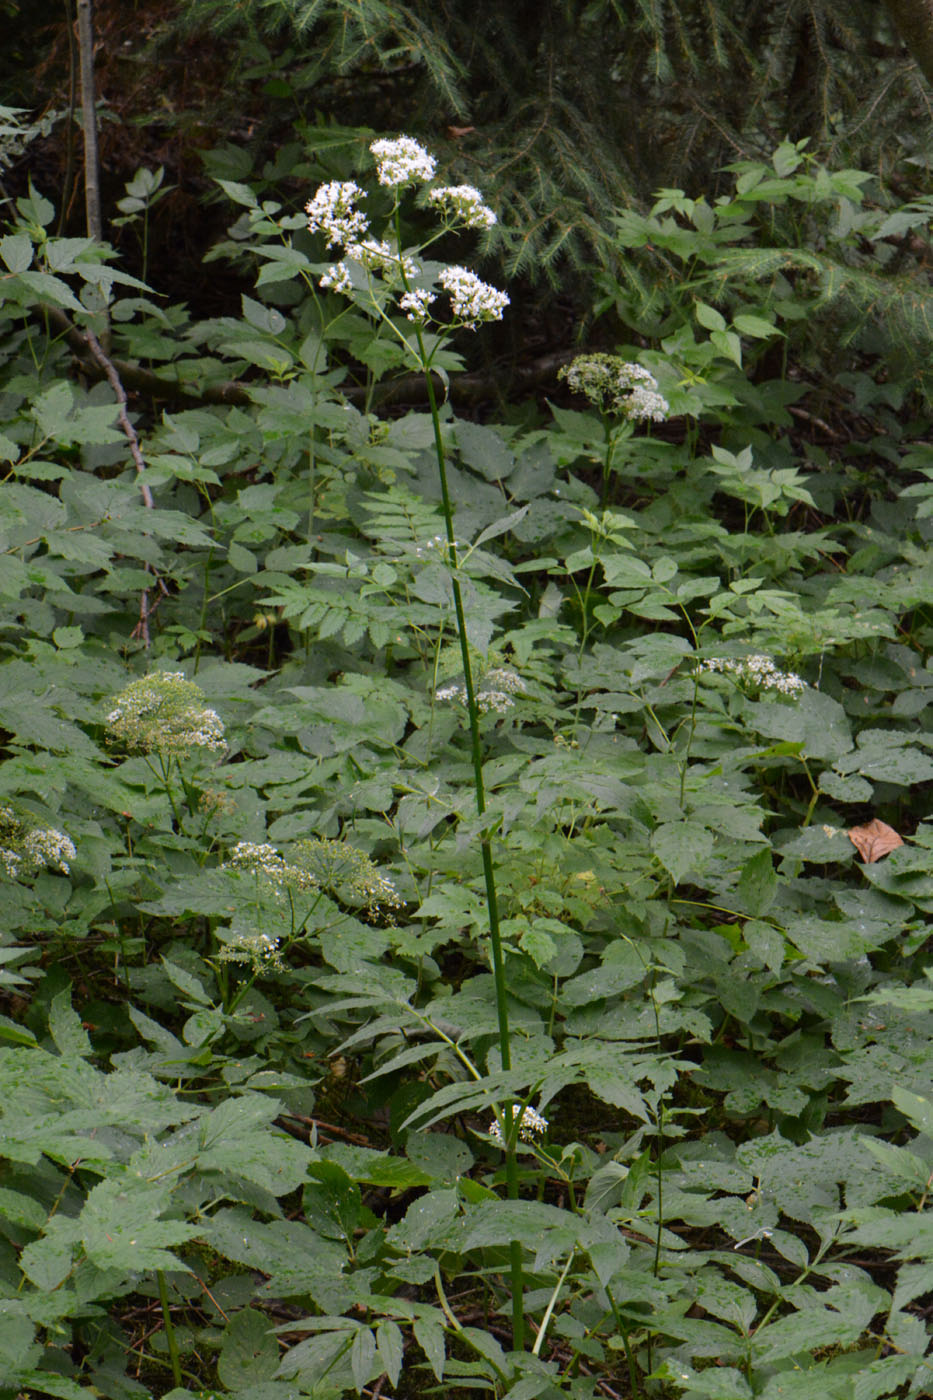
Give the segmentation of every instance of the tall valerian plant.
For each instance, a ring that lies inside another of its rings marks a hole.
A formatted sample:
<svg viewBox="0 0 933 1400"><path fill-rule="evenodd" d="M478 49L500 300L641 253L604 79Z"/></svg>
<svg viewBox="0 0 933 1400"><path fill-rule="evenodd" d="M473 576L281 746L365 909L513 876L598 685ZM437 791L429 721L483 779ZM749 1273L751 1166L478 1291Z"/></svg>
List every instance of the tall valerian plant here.
<svg viewBox="0 0 933 1400"><path fill-rule="evenodd" d="M194 805L181 761L198 752L223 752L226 748L223 722L214 710L205 706L203 693L195 683L187 680L182 672L157 671L133 680L114 698L106 718L107 742L142 754L147 765L159 781L168 798L179 831L184 831L184 823L173 785L174 772L180 775L190 806Z"/></svg>
<svg viewBox="0 0 933 1400"><path fill-rule="evenodd" d="M587 398L600 414L604 440L602 462L602 503L604 508L608 501L611 475L617 450L621 443L631 437L637 422L663 422L669 415L669 403L658 391L658 384L652 373L642 365L623 361L618 356L596 353L576 357L571 364L560 369L558 377L565 380L572 391Z"/></svg>
<svg viewBox="0 0 933 1400"><path fill-rule="evenodd" d="M501 319L510 298L463 266L429 263L423 259L427 247L454 230L489 229L497 220L475 187L432 185L436 170L435 158L409 136L372 142L378 183L392 193L393 206L381 239L372 236L369 220L358 206L366 194L355 181L322 184L306 206L309 231L324 233L329 248L339 248L341 256L320 276L321 287L349 295L396 337L413 366L424 373L429 400L446 535L446 544L470 732L475 802L481 825L480 842L497 1009L499 1049L503 1071L511 1068L508 1011L491 830L488 824L480 720L483 707L475 684L459 572L458 551L434 375L438 356L451 333ZM441 216L438 229L411 252L402 246L401 205L406 190L425 185L423 204ZM515 1239L510 1245L513 1346L522 1349L524 1329L521 1243ZM517 1137L522 1123L509 1101L502 1109L508 1196L518 1197ZM442 319L436 308L446 300L439 293L446 293L447 313Z"/></svg>

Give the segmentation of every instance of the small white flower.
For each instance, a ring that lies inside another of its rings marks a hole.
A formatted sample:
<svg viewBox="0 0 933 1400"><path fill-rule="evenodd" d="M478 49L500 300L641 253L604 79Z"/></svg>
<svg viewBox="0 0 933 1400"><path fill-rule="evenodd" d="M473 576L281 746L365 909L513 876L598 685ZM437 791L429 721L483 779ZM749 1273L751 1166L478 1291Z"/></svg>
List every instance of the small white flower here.
<svg viewBox="0 0 933 1400"><path fill-rule="evenodd" d="M0 861L7 873L12 878L16 878L19 873L22 861L21 854L7 847L0 847Z"/></svg>
<svg viewBox="0 0 933 1400"><path fill-rule="evenodd" d="M61 831L49 828L35 828L25 835L22 846L23 855L28 862L36 867L43 865L56 868L63 873L70 873L69 861L75 859L76 851L71 840Z"/></svg>
<svg viewBox="0 0 933 1400"><path fill-rule="evenodd" d="M486 206L479 191L469 185L435 187L429 191L427 197L429 202L440 207L452 221L461 223L468 228L490 228L498 221L494 212Z"/></svg>
<svg viewBox="0 0 933 1400"><path fill-rule="evenodd" d="M225 749L223 723L215 711L203 706L203 693L195 683L187 681L182 672L155 672L131 682L116 698L106 720L111 739L124 743L128 748L177 756L197 747L218 751Z"/></svg>
<svg viewBox="0 0 933 1400"><path fill-rule="evenodd" d="M441 272L438 279L441 286L450 293L453 315L468 328L474 329L480 321L501 320L504 309L510 304L508 295L484 282L473 273L459 266L449 266Z"/></svg>
<svg viewBox="0 0 933 1400"><path fill-rule="evenodd" d="M793 698L799 697L807 687L804 681L797 673L780 671L769 656L762 654L754 654L744 658L714 657L701 661L695 673L719 673L733 675L736 679L760 690L773 690Z"/></svg>
<svg viewBox="0 0 933 1400"><path fill-rule="evenodd" d="M423 322L427 317L430 304L436 299L434 295L423 289L413 289L404 293L399 299L399 307L406 312L408 320L414 322Z"/></svg>
<svg viewBox="0 0 933 1400"><path fill-rule="evenodd" d="M260 874L274 884L281 885L288 882L289 870L288 864L272 845L264 843L239 842L233 849L227 864L228 868Z"/></svg>
<svg viewBox="0 0 933 1400"><path fill-rule="evenodd" d="M255 974L273 971L281 971L285 969L285 964L279 952L280 939L263 932L247 932L237 933L232 939L224 944L219 951L219 961L247 963Z"/></svg>
<svg viewBox="0 0 933 1400"><path fill-rule="evenodd" d="M492 712L502 714L514 706L514 695L525 690L525 682L514 672L502 667L494 667L487 671L474 688L474 693L477 709L481 714ZM469 704L466 686L461 682L448 682L435 691L435 701L457 700L464 708Z"/></svg>
<svg viewBox="0 0 933 1400"><path fill-rule="evenodd" d="M3 805L0 809L0 865L11 878L34 873L43 867L53 868L67 875L70 870L70 862L76 855L75 845L63 831L52 828L28 826L9 806Z"/></svg>
<svg viewBox="0 0 933 1400"><path fill-rule="evenodd" d="M326 270L319 280L319 286L323 289L329 289L339 293L349 293L352 289L352 282L345 263L341 260Z"/></svg>
<svg viewBox="0 0 933 1400"><path fill-rule="evenodd" d="M519 1119L519 1139L525 1142L533 1142L537 1136L543 1135L548 1126L548 1120L529 1105L523 1109L521 1103L513 1103L512 1108L513 1120ZM501 1125L499 1119L495 1117L488 1129L488 1133L499 1142L503 1141Z"/></svg>
<svg viewBox="0 0 933 1400"><path fill-rule="evenodd" d="M657 382L649 370L636 363L626 362L616 356L598 353L577 357L559 372L559 377L565 380L573 392L583 394L602 412L615 414L633 421L643 420L664 421L669 413L669 404L657 391Z"/></svg>
<svg viewBox="0 0 933 1400"><path fill-rule="evenodd" d="M394 257L389 245L385 240L366 239L361 241L355 241L347 245L346 256L361 263L367 270L380 272L397 261Z"/></svg>
<svg viewBox="0 0 933 1400"><path fill-rule="evenodd" d="M410 255L397 253L385 240L366 239L362 241L348 244L345 251L345 256L360 263L368 272L379 274L391 286L413 281L421 275L422 270Z"/></svg>
<svg viewBox="0 0 933 1400"><path fill-rule="evenodd" d="M225 865L227 869L251 873L268 883L278 896L287 888L298 891L327 890L345 902L364 906L371 912L379 906L400 907L404 902L390 878L382 873L365 853L348 843L326 838L313 838L294 843L287 859L270 843L238 842Z"/></svg>
<svg viewBox="0 0 933 1400"><path fill-rule="evenodd" d="M627 416L634 420L650 420L662 422L667 418L669 410L669 404L660 394L636 383L627 398Z"/></svg>
<svg viewBox="0 0 933 1400"><path fill-rule="evenodd" d="M436 160L415 140L405 135L392 139L379 139L371 143L370 150L376 160L379 183L385 186L401 187L417 182L426 182L433 178L436 168Z"/></svg>
<svg viewBox="0 0 933 1400"><path fill-rule="evenodd" d="M365 196L365 192L354 182L338 182L334 181L320 186L313 197L305 206L309 232L326 232L328 247L339 244L345 245L362 237L368 229L368 220L362 212L354 208L355 201Z"/></svg>

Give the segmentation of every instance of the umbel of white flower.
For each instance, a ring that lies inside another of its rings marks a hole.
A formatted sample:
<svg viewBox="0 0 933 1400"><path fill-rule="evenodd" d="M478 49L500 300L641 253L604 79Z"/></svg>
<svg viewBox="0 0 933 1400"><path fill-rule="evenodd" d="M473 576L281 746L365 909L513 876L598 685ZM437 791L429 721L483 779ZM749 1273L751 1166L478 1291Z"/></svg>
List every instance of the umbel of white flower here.
<svg viewBox="0 0 933 1400"><path fill-rule="evenodd" d="M480 713L496 712L501 715L514 706L513 695L526 691L525 683L517 673L505 667L494 667L489 669L475 687L474 694L477 708ZM435 691L435 700L442 702L455 700L464 707L468 705L467 687L460 681L452 681L444 684Z"/></svg>
<svg viewBox="0 0 933 1400"><path fill-rule="evenodd" d="M310 838L295 843L284 857L271 843L238 842L231 852L225 868L257 876L273 893L282 894L287 890L295 891L324 890L336 895L343 903L365 908L372 913L379 907L398 908L404 903L390 877L384 875L364 852L348 843L326 838Z"/></svg>
<svg viewBox="0 0 933 1400"><path fill-rule="evenodd" d="M599 411L633 421L644 420L664 421L669 414L669 404L658 391L657 382L649 370L638 364L624 361L619 357L601 353L578 356L560 371L558 377L564 379L573 392L584 395Z"/></svg>
<svg viewBox="0 0 933 1400"><path fill-rule="evenodd" d="M394 139L378 139L371 143L370 150L376 160L379 183L385 186L403 186L416 183L423 183L432 179L436 169L436 160L413 138L402 136Z"/></svg>
<svg viewBox="0 0 933 1400"><path fill-rule="evenodd" d="M763 654L754 654L743 658L713 657L700 662L696 670L697 674L708 673L719 673L732 675L742 684L761 691L772 690L792 698L799 698L806 688L806 682L795 672L785 672L777 668L772 658Z"/></svg>
<svg viewBox="0 0 933 1400"><path fill-rule="evenodd" d="M196 684L187 680L181 672L154 672L132 682L113 699L106 721L109 741L124 744L127 749L170 756L179 756L195 749L220 751L225 748L224 725L215 711L205 706L203 692Z"/></svg>
<svg viewBox="0 0 933 1400"><path fill-rule="evenodd" d="M515 1102L512 1106L513 1119L518 1121L518 1135L520 1140L527 1142L533 1142L537 1136L543 1135L548 1126L548 1120L531 1106L527 1106L523 1109L521 1104ZM488 1134L502 1144L503 1138L500 1122L498 1118L492 1121L488 1129Z"/></svg>
<svg viewBox="0 0 933 1400"><path fill-rule="evenodd" d="M287 966L279 951L281 939L265 932L249 930L235 933L220 948L218 956L221 962L245 963L255 975L274 972L284 971Z"/></svg>
<svg viewBox="0 0 933 1400"><path fill-rule="evenodd" d="M324 271L318 283L323 289L344 294L371 289L377 278L409 321L421 325L431 320L431 307L437 300L423 266L388 240L369 237L369 219L357 206L366 193L355 181L334 181L321 185L306 205L309 232L324 234L328 248L340 248L340 259ZM455 264L441 269L435 280L448 295L454 324L473 330L482 322L500 320L509 300L507 294L485 282L469 270ZM398 190L433 180L437 161L412 137L376 139L369 148L375 160L379 184ZM473 185L429 187L423 200L442 217L445 229L488 229L496 223L496 216Z"/></svg>
<svg viewBox="0 0 933 1400"><path fill-rule="evenodd" d="M0 808L0 866L11 879L33 874L43 867L55 869L65 874L69 873L69 863L76 855L75 847L69 837L62 831L52 828L30 826L25 820L19 818L9 806L3 804Z"/></svg>

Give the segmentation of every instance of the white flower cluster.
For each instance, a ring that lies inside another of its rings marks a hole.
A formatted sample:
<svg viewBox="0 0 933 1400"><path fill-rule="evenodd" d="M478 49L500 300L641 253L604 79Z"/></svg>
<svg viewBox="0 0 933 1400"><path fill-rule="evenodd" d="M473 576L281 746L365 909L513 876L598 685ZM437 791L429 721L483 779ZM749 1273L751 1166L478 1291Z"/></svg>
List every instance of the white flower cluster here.
<svg viewBox="0 0 933 1400"><path fill-rule="evenodd" d="M325 233L328 247L340 246L342 258L324 271L318 282L322 288L345 294L353 291L353 280L346 260L360 263L367 273L379 276L398 295L398 305L410 322L421 324L429 319L429 308L436 298L430 290L415 285L423 271L412 257L392 247L386 240L367 237L370 222L355 204L365 193L355 181L333 181L321 186L306 206L309 231ZM500 320L509 300L507 294L488 284L462 266L447 266L439 273L438 282L449 294L453 316L464 328L475 329L480 322ZM384 186L401 187L433 179L437 161L415 140L407 136L372 141L370 149L376 160L378 180ZM467 228L491 228L497 220L473 185L439 186L428 191L427 202L443 213L449 224L459 224Z"/></svg>
<svg viewBox="0 0 933 1400"><path fill-rule="evenodd" d="M806 688L806 682L794 672L783 672L776 667L772 658L763 654L755 654L744 658L715 657L702 661L697 668L697 673L714 672L733 675L740 681L762 690L775 690L782 694L796 698L800 696Z"/></svg>
<svg viewBox="0 0 933 1400"><path fill-rule="evenodd" d="M657 381L646 368L636 363L626 362L615 356L598 353L576 357L570 365L561 369L558 377L565 380L572 391L583 395L602 412L616 414L630 420L664 421L669 414L669 404L658 391Z"/></svg>
<svg viewBox="0 0 933 1400"><path fill-rule="evenodd" d="M449 556L451 545L445 536L438 534L422 542L407 547L416 558L435 558L439 556L445 558ZM454 540L453 547L458 551L463 548L461 542Z"/></svg>
<svg viewBox="0 0 933 1400"><path fill-rule="evenodd" d="M362 906L371 912L380 906L400 907L404 902L390 878L384 875L365 853L348 843L324 838L296 842L286 859L272 844L239 842L231 852L225 868L254 874L264 880L280 895L286 888L301 891L321 889L334 894L345 903Z"/></svg>
<svg viewBox="0 0 933 1400"><path fill-rule="evenodd" d="M302 840L293 846L290 854L303 876L309 883L332 892L345 903L364 906L371 912L378 906L401 907L404 901L390 878L384 874L364 852L349 843L325 838Z"/></svg>
<svg viewBox="0 0 933 1400"><path fill-rule="evenodd" d="M501 320L504 309L510 304L508 295L484 282L473 273L459 266L451 266L443 269L438 278L440 285L449 292L454 316L468 328L473 330L480 321Z"/></svg>
<svg viewBox="0 0 933 1400"><path fill-rule="evenodd" d="M360 263L369 272L377 273L391 284L404 283L418 277L421 270L409 255L396 253L385 240L365 239L360 242L350 243L346 245L346 256Z"/></svg>
<svg viewBox="0 0 933 1400"><path fill-rule="evenodd" d="M221 962L235 962L248 964L254 973L285 970L285 964L279 952L280 939L263 932L246 931L236 935L220 949L219 958Z"/></svg>
<svg viewBox="0 0 933 1400"><path fill-rule="evenodd" d="M112 702L113 706L106 718L110 740L144 752L157 752L165 756L181 755L196 747L219 751L225 748L223 723L215 711L203 706L204 694L195 683L187 681L182 672L155 672L130 683Z"/></svg>
<svg viewBox="0 0 933 1400"><path fill-rule="evenodd" d="M311 233L320 231L326 233L328 247L356 242L367 232L369 224L365 215L354 207L355 201L365 196L365 192L354 181L340 182L335 181L320 186L313 197L304 207L308 217L308 228Z"/></svg>
<svg viewBox="0 0 933 1400"><path fill-rule="evenodd" d="M452 220L462 224L467 228L491 228L497 221L496 214L486 206L480 193L475 187L468 185L441 186L431 189L427 196L429 203L436 205Z"/></svg>
<svg viewBox="0 0 933 1400"><path fill-rule="evenodd" d="M199 794L198 807L201 814L207 818L214 818L233 814L236 810L236 800L231 794L217 789L206 789Z"/></svg>
<svg viewBox="0 0 933 1400"><path fill-rule="evenodd" d="M434 295L423 289L413 289L404 293L399 299L399 308L406 312L407 319L412 322L424 322L427 318L429 305L437 299Z"/></svg>
<svg viewBox="0 0 933 1400"><path fill-rule="evenodd" d="M3 805L0 809L0 865L11 878L32 874L43 867L53 868L67 875L70 870L69 862L77 855L74 844L64 832L53 828L31 827L17 817L9 806Z"/></svg>
<svg viewBox="0 0 933 1400"><path fill-rule="evenodd" d="M495 667L487 671L475 690L476 705L480 713L494 712L502 714L514 705L513 695L526 689L524 681L514 672L505 668ZM465 684L461 682L448 682L435 691L435 701L455 700L467 707L468 698Z"/></svg>
<svg viewBox="0 0 933 1400"><path fill-rule="evenodd" d="M352 283L348 269L342 260L327 268L319 280L319 286L323 289L329 289L335 292L345 294L352 291Z"/></svg>
<svg viewBox="0 0 933 1400"><path fill-rule="evenodd" d="M405 136L392 139L378 139L371 143L370 150L376 160L378 181L381 185L397 187L404 186L417 182L425 182L433 178L436 168L436 160L415 139Z"/></svg>
<svg viewBox="0 0 933 1400"><path fill-rule="evenodd" d="M533 1142L537 1136L543 1135L548 1126L548 1120L535 1110L529 1106L523 1109L521 1104L515 1102L512 1106L513 1119L517 1119L519 1123L518 1135L520 1140L527 1142ZM488 1129L488 1134L502 1144L503 1140L501 1122L497 1118L492 1121Z"/></svg>
<svg viewBox="0 0 933 1400"><path fill-rule="evenodd" d="M298 883L299 872L291 867L271 844L264 843L238 842L231 852L225 868L251 873L262 877L275 886L282 887Z"/></svg>

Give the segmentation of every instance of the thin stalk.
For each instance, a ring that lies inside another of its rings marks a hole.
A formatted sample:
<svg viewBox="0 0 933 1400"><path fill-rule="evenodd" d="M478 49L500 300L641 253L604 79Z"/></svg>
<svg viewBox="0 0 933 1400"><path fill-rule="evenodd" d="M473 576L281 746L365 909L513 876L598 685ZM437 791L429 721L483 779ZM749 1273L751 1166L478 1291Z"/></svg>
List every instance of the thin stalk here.
<svg viewBox="0 0 933 1400"><path fill-rule="evenodd" d="M176 1387L182 1388L182 1373L176 1335L170 1313L167 1285L164 1270L156 1270L160 1300L173 1377Z"/></svg>
<svg viewBox="0 0 933 1400"><path fill-rule="evenodd" d="M629 1371L629 1377L632 1400L640 1400L641 1393L638 1381L638 1373L630 1343L628 1329L608 1286L606 1292L615 1316L616 1323L621 1337Z"/></svg>
<svg viewBox="0 0 933 1400"><path fill-rule="evenodd" d="M448 547L453 597L469 719L476 809L482 824L487 811L483 770L482 746L465 615L460 585L452 506L446 469L446 460L435 388L420 326L416 322L415 329L429 399ZM500 1063L505 1072L511 1068L510 1041L505 976L494 865L489 827L483 823L480 839L496 999ZM521 1243L514 1239L510 1244L510 1266L512 1297L512 1338L514 1350L524 1350L523 1280ZM504 1107L507 1194L510 1199L517 1199L519 1193L518 1166L514 1140L512 1103L509 1097Z"/></svg>
<svg viewBox="0 0 933 1400"><path fill-rule="evenodd" d="M157 777L161 777L163 788L168 798L175 822L179 833L184 833L184 825L180 811L176 802L175 795L170 782L170 776L174 759L170 756L167 763L161 752L158 753L160 774L154 767L147 756L145 761L150 769Z"/></svg>
<svg viewBox="0 0 933 1400"><path fill-rule="evenodd" d="M657 1223L653 1269L655 1277L659 1277L660 1267L661 1245L663 1226L663 1170L661 1161L664 1144L664 1102L663 1093L659 1089L657 1103L656 1148L656 1159ZM654 986L656 972L652 970L650 982L648 988L655 1023L656 1041L660 1054L661 1048L660 1021Z"/></svg>
<svg viewBox="0 0 933 1400"><path fill-rule="evenodd" d="M573 1260L574 1253L572 1250L554 1288L546 1309L532 1349L532 1354L536 1356L540 1355L540 1350L546 1335L549 1324L562 1287Z"/></svg>

